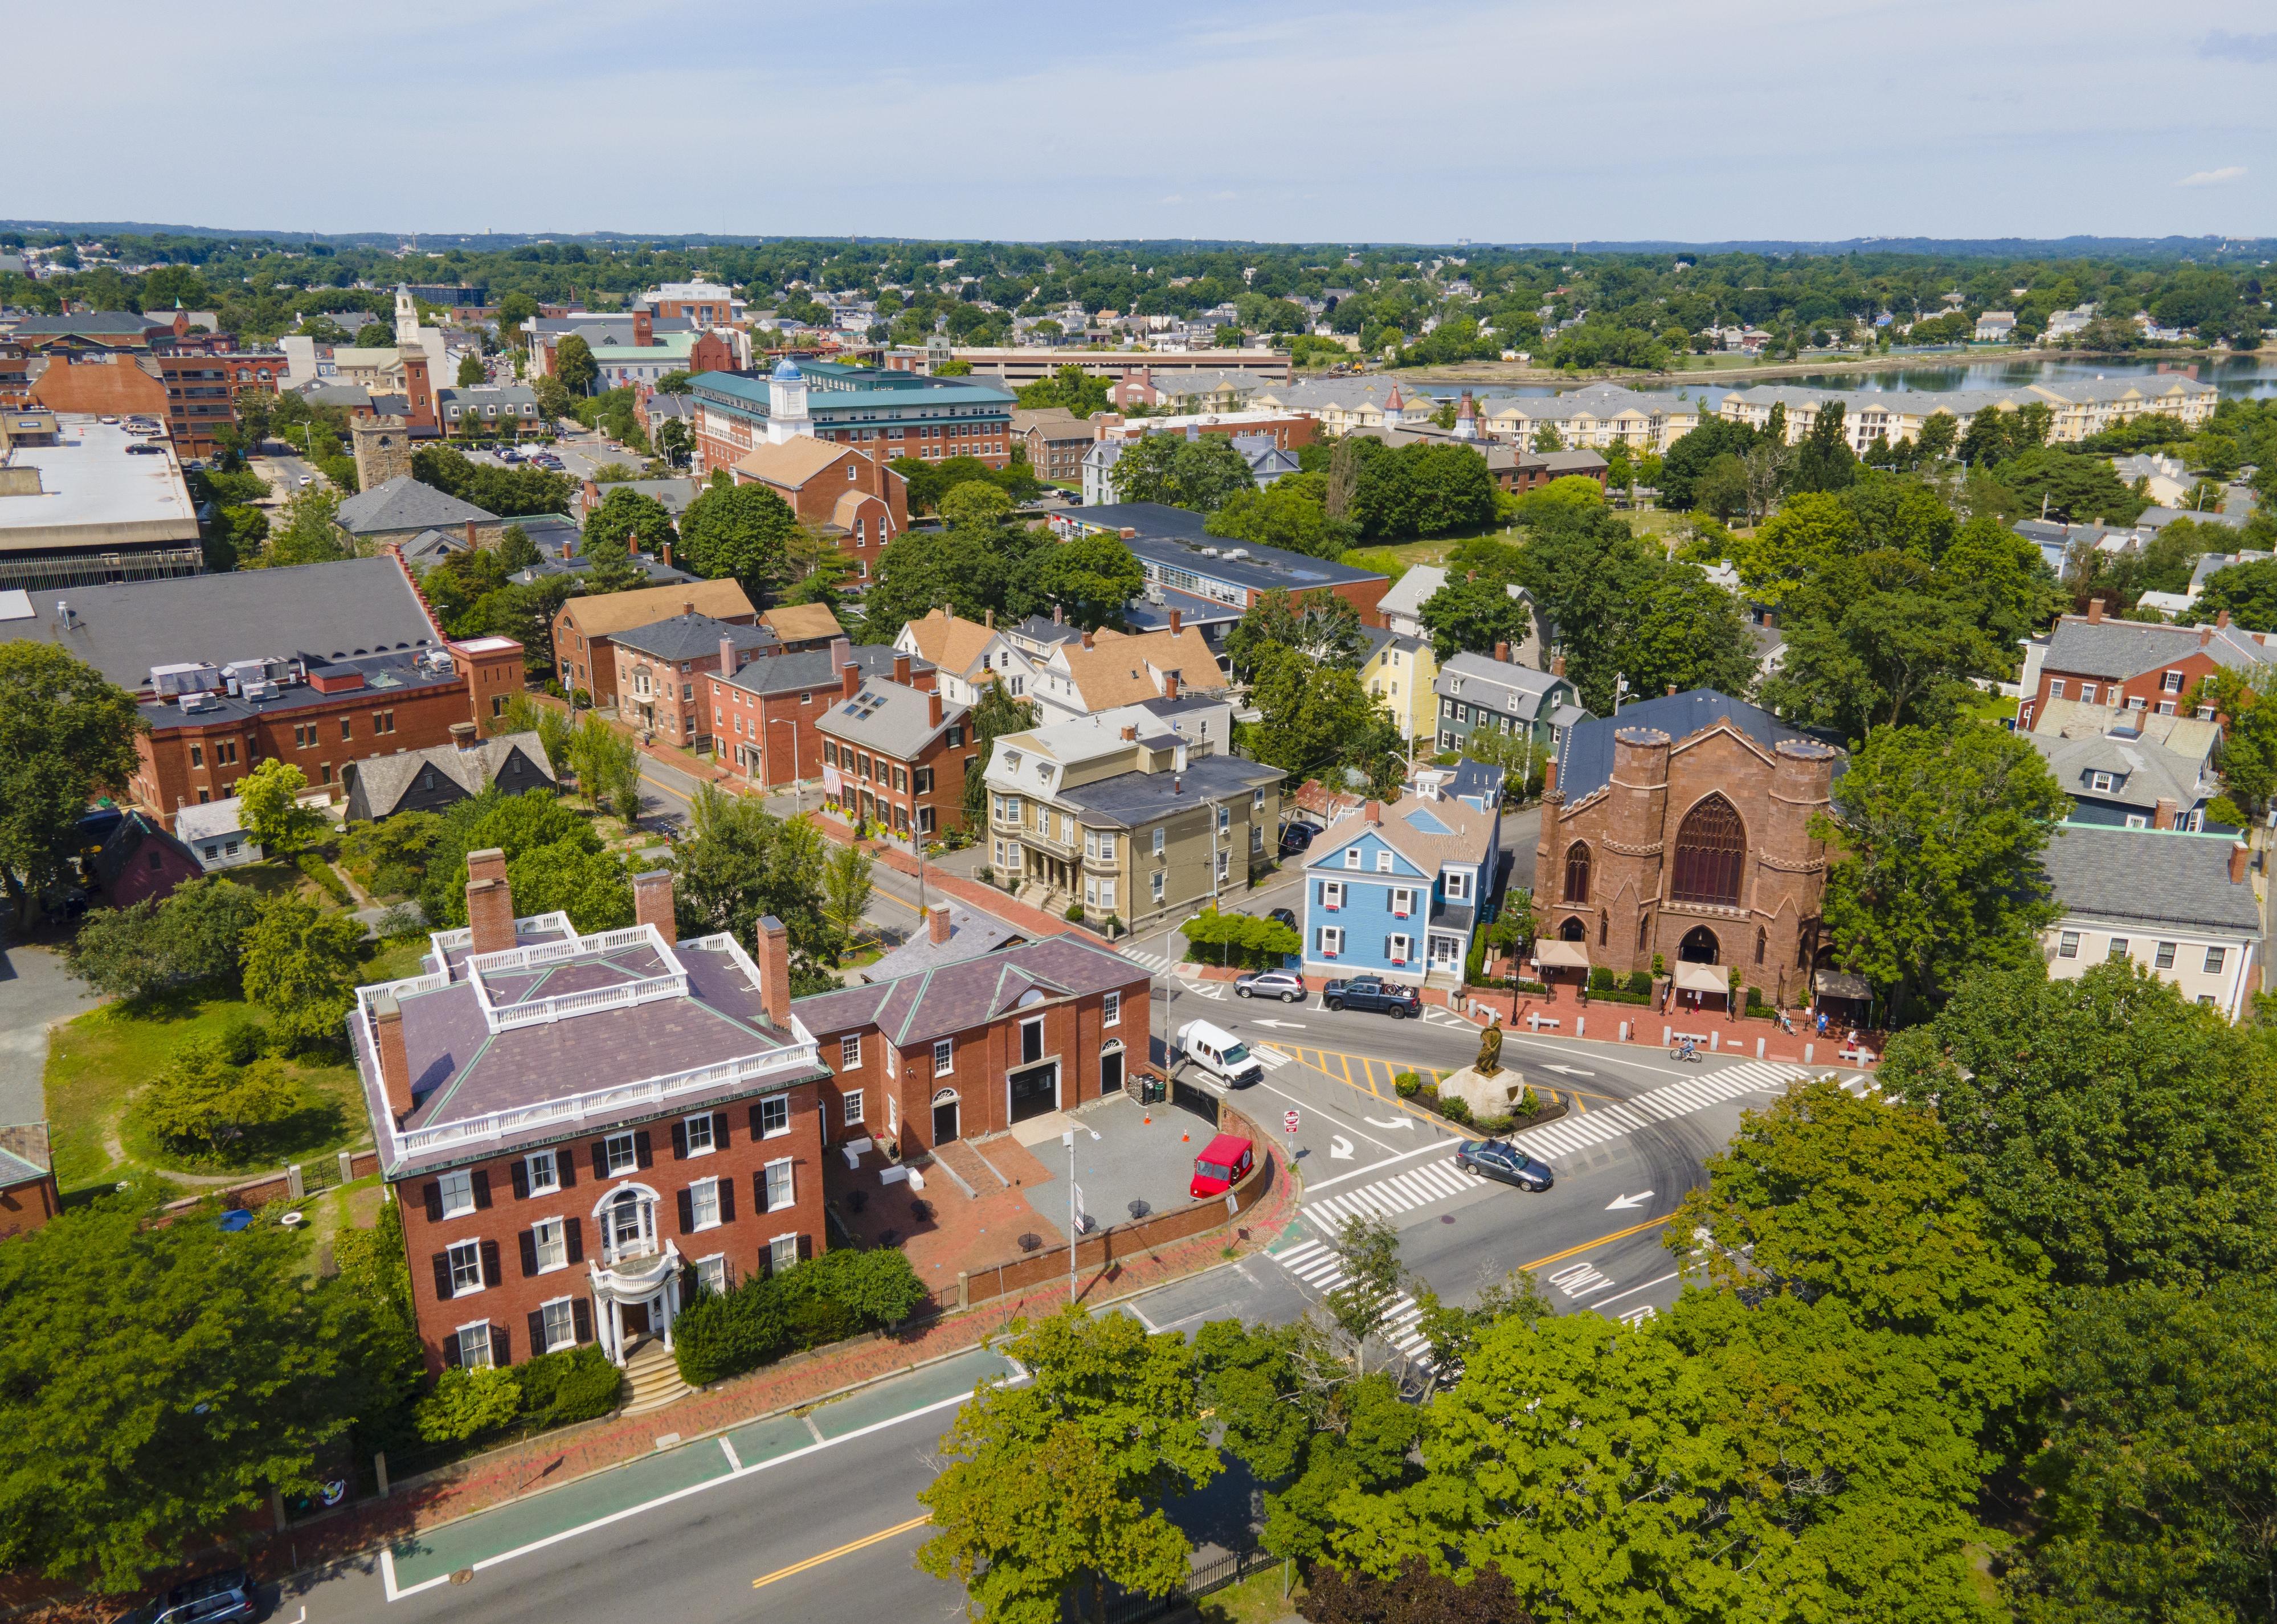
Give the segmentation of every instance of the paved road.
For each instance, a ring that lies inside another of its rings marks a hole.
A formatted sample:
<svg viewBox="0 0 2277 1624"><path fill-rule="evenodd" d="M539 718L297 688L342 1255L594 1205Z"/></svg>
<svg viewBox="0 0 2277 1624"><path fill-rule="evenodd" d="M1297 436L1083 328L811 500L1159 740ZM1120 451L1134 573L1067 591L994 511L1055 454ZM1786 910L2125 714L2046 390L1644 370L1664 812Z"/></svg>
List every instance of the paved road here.
<svg viewBox="0 0 2277 1624"><path fill-rule="evenodd" d="M94 1006L95 995L65 969L62 955L48 949L0 942L0 1125L21 1125L46 1119L42 1079L51 1027Z"/></svg>

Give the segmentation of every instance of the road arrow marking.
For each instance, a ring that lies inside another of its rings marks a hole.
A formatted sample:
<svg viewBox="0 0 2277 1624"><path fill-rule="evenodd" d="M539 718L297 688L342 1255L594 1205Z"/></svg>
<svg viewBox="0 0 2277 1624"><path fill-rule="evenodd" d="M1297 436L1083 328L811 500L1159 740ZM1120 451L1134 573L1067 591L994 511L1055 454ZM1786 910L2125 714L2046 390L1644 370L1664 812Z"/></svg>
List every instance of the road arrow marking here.
<svg viewBox="0 0 2277 1624"><path fill-rule="evenodd" d="M1268 1018L1253 1020L1252 1024L1268 1027L1303 1030L1306 1028L1305 1024Z"/></svg>
<svg viewBox="0 0 2277 1624"><path fill-rule="evenodd" d="M1332 1160L1352 1159L1355 1154L1355 1146L1343 1135L1333 1135L1329 1153Z"/></svg>
<svg viewBox="0 0 2277 1624"><path fill-rule="evenodd" d="M1413 1130L1414 1121L1412 1117L1401 1117L1390 1120L1366 1117L1362 1119L1371 1125L1388 1130Z"/></svg>
<svg viewBox="0 0 2277 1624"><path fill-rule="evenodd" d="M1634 1195L1623 1194L1609 1203L1607 1210L1633 1209L1642 1206L1655 1193L1649 1189Z"/></svg>
<svg viewBox="0 0 2277 1624"><path fill-rule="evenodd" d="M1545 1064L1542 1069L1565 1075L1578 1077L1594 1077L1595 1073L1587 1070L1553 1064Z"/></svg>

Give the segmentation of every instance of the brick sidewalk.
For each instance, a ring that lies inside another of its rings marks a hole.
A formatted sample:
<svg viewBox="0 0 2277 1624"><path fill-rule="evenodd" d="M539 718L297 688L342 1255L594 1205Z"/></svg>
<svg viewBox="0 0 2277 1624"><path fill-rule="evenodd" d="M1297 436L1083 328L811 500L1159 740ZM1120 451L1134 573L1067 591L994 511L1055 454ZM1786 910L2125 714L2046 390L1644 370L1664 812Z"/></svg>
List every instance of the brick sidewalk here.
<svg viewBox="0 0 2277 1624"><path fill-rule="evenodd" d="M1704 1053L1753 1060L1760 1041L1764 1059L1796 1064L1872 1068L1880 1063L1884 1033L1862 1033L1867 1058L1844 1057L1846 1029L1833 1027L1822 1038L1812 1025L1799 1019L1792 1035L1763 1017L1733 1018L1717 1011L1665 1010L1597 1000L1585 1005L1572 996L1518 995L1515 1012L1507 989L1473 988L1459 1001L1450 995L1450 1006L1459 1017L1484 1025L1483 1010L1490 1010L1512 1033L1528 1035L1527 1016L1537 1015L1559 1022L1556 1029L1542 1028L1542 1035L1666 1049L1663 1030L1695 1034ZM1619 1034L1625 1022L1631 1034L1625 1040ZM1577 1019L1585 1024L1585 1032L1576 1033Z"/></svg>

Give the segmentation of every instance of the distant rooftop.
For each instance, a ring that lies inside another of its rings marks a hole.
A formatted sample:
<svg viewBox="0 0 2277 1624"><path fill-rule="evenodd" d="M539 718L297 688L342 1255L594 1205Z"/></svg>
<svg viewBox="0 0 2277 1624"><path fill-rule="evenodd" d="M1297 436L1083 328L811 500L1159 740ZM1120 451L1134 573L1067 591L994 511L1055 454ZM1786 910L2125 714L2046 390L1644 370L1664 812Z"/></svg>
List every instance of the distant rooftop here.
<svg viewBox="0 0 2277 1624"><path fill-rule="evenodd" d="M0 468L38 469L37 493L0 494L0 553L59 547L134 545L199 539L198 522L184 478L164 439L130 435L121 423L103 423L93 415L59 414L56 444L16 445L0 459ZM130 446L149 448L131 454Z"/></svg>

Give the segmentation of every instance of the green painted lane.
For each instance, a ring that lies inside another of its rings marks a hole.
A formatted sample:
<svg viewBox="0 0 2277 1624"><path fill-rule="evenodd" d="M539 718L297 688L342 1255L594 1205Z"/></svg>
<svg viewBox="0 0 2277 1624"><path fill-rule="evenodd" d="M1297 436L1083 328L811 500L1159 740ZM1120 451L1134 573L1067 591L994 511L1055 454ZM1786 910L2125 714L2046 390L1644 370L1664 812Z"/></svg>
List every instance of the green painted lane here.
<svg viewBox="0 0 2277 1624"><path fill-rule="evenodd" d="M794 1414L776 1417L742 1428L724 1436L743 1468L749 1468L782 1458L797 1451L813 1446L817 1440L803 1418Z"/></svg>
<svg viewBox="0 0 2277 1624"><path fill-rule="evenodd" d="M812 1412L812 1420L826 1439L840 1438L865 1427L918 1411L936 1403L968 1397L979 1381L1000 1381L1015 1374L1011 1362L1000 1353L981 1347L854 1393Z"/></svg>
<svg viewBox="0 0 2277 1624"><path fill-rule="evenodd" d="M728 1475L733 1468L715 1439L673 1448L595 1475L561 1489L540 1494L408 1538L391 1547L398 1588L407 1588L679 1491Z"/></svg>

